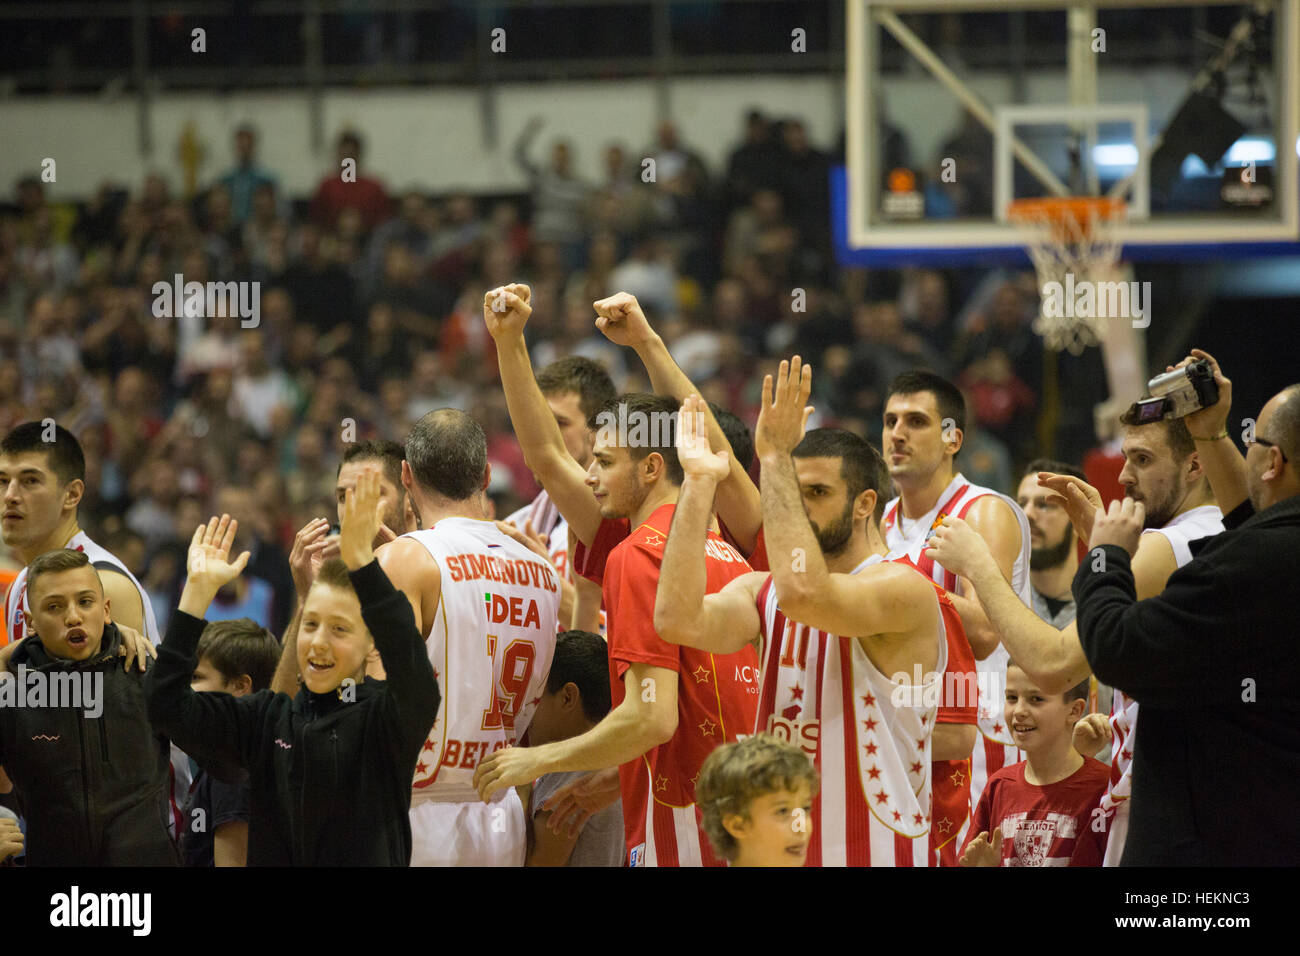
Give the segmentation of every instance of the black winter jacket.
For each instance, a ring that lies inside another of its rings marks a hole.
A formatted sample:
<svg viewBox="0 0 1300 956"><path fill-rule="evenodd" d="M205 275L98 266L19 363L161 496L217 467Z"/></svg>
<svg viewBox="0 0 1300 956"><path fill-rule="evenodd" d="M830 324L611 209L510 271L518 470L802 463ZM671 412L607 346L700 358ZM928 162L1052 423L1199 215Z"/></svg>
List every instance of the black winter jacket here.
<svg viewBox="0 0 1300 956"><path fill-rule="evenodd" d="M237 766L247 769L251 796L248 859L249 866L409 865L412 845L408 811L417 758L438 713L440 694L424 642L405 596L395 589L376 561L350 575L389 679L369 679L354 688L355 701L345 702L337 692L319 695L302 688L295 698L265 690L238 699L223 693L194 693L188 684L196 663L195 649L206 622L178 610L173 612L157 663L145 682L150 716L156 726L209 771Z"/></svg>
<svg viewBox="0 0 1300 956"><path fill-rule="evenodd" d="M28 637L14 651L8 667L27 683L27 706L0 706L0 761L14 782L21 811L28 821L27 864L33 866L176 866L179 859L167 829L170 788L169 742L154 733L147 716L142 676L134 666L125 673L118 653L122 637L115 624L105 625L100 654L83 662L50 658L37 636ZM79 685L79 706L54 707L50 691L56 683L69 691L74 679ZM86 693L86 678L99 683L97 717ZM37 681L47 689L43 706L29 706ZM6 689L4 700L16 702L16 685Z"/></svg>

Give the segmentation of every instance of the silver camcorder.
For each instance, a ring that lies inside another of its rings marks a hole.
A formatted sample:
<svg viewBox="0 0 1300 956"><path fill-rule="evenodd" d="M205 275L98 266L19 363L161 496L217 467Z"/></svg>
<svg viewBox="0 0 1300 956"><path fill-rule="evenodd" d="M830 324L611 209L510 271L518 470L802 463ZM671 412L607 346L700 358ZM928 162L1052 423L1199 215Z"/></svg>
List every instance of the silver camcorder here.
<svg viewBox="0 0 1300 956"><path fill-rule="evenodd" d="M1136 402L1130 411L1137 424L1144 424L1167 418L1181 418L1191 413L1215 404L1219 397L1219 390L1209 363L1203 359L1198 359L1181 368L1156 376L1149 381L1148 387L1151 397Z"/></svg>

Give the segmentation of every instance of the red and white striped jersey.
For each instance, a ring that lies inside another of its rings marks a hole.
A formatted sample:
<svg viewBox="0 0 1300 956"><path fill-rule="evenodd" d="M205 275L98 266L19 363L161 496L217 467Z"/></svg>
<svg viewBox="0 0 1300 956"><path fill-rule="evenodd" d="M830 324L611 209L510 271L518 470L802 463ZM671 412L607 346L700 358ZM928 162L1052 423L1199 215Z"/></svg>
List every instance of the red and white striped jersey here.
<svg viewBox="0 0 1300 956"><path fill-rule="evenodd" d="M806 866L928 866L933 861L929 848L931 781L931 739L948 651L943 613L937 633L938 663L920 687L914 685L899 696L900 687L874 666L857 638L836 636L791 620L779 609L773 580L769 576L756 596L764 641L757 732L767 732L801 746L820 772L821 786L812 806L812 835ZM875 554L854 572L882 559ZM951 605L937 587L936 602Z"/></svg>
<svg viewBox="0 0 1300 956"><path fill-rule="evenodd" d="M1107 847L1103 866L1118 866L1122 856L1127 830L1127 801L1131 794L1132 764L1139 704L1120 689L1115 688L1110 722L1113 734L1110 785L1100 804L1109 819ZM1192 557L1189 545L1191 541L1220 533L1224 530L1221 510L1216 506L1200 506L1181 513L1160 529L1147 529L1142 534L1161 534L1168 540L1179 569L1190 562Z"/></svg>
<svg viewBox="0 0 1300 956"><path fill-rule="evenodd" d="M438 610L426 636L427 649L442 693L440 708L417 765L413 786L415 794L447 801L478 801L471 779L478 762L490 753L516 743L528 727L545 686L555 647L560 584L551 565L497 529L491 521L455 517L439 520L433 528L405 534L422 544L441 568L441 593Z"/></svg>
<svg viewBox="0 0 1300 956"><path fill-rule="evenodd" d="M906 519L901 512L901 498L893 498L886 507L882 525L886 543L893 552L907 552L910 562L946 590L961 594L958 577L924 555L924 543L947 515L964 518L972 504L981 497L993 495L1010 507L1020 527L1021 547L1013 565L1012 588L1026 605L1032 608L1032 586L1030 580L1030 538L1027 518L1014 500L992 489L971 484L959 472L939 496L933 509L917 519ZM1023 759L1004 721L1002 703L1005 697L1005 668L1010 655L1000 643L986 659L976 661L980 697L978 724L981 735L971 756L971 804L977 803L991 772ZM958 838L960 846L965 837L964 827Z"/></svg>

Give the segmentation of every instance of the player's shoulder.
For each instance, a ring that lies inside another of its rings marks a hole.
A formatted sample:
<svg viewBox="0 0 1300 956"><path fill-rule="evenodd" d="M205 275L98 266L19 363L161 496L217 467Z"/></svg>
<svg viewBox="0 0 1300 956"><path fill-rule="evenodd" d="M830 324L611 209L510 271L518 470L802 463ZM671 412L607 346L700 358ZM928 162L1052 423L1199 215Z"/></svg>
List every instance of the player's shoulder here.
<svg viewBox="0 0 1300 956"><path fill-rule="evenodd" d="M399 580L408 581L426 576L435 577L441 574L438 563L428 549L417 539L408 533L386 543L375 550L375 555L382 569L395 582Z"/></svg>
<svg viewBox="0 0 1300 956"><path fill-rule="evenodd" d="M1018 506L1007 497L991 489L980 488L975 496L969 500L962 510L962 516L968 523L977 524L997 523L1010 526L1019 524Z"/></svg>

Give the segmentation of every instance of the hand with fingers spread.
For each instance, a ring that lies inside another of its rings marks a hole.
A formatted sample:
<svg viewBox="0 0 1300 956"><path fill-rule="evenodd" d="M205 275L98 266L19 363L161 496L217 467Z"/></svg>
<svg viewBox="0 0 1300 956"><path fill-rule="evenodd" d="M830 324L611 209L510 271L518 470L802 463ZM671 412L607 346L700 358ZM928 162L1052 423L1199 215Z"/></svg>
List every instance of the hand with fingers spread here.
<svg viewBox="0 0 1300 956"><path fill-rule="evenodd" d="M924 552L926 556L940 564L943 568L960 577L971 578L981 565L986 565L999 573L996 562L985 539L960 518L946 516L941 526L935 529Z"/></svg>
<svg viewBox="0 0 1300 956"><path fill-rule="evenodd" d="M1099 752L1112 741L1113 735L1109 720L1103 713L1092 713L1084 716L1076 724L1072 733L1072 745L1074 750L1086 757L1096 757Z"/></svg>
<svg viewBox="0 0 1300 956"><path fill-rule="evenodd" d="M1143 530L1145 518L1145 509L1142 503L1129 498L1111 502L1109 509L1105 514L1099 507L1095 513L1090 546L1095 547L1108 544L1122 547L1131 557L1135 554Z"/></svg>
<svg viewBox="0 0 1300 956"><path fill-rule="evenodd" d="M234 541L239 522L224 514L218 519L214 515L206 525L197 526L187 557L188 574L179 605L179 609L196 617L203 618L211 602L221 588L238 577L246 566L251 554L246 550L232 563L228 556Z"/></svg>
<svg viewBox="0 0 1300 956"><path fill-rule="evenodd" d="M700 396L692 394L684 400L679 411L676 433L676 445L679 459L685 476L713 480L716 484L726 479L730 472L729 451L713 452L709 441L706 416L706 404Z"/></svg>
<svg viewBox="0 0 1300 956"><path fill-rule="evenodd" d="M755 449L760 459L775 456L788 456L802 439L806 429L807 419L814 409L806 404L811 393L811 366L802 364L800 356L796 355L790 361L781 361L775 382L770 374L764 377L760 414L754 433Z"/></svg>
<svg viewBox="0 0 1300 956"><path fill-rule="evenodd" d="M614 295L594 302L593 307L597 314L595 325L610 341L617 345L635 348L652 338L654 333L635 296L626 292L620 292Z"/></svg>
<svg viewBox="0 0 1300 956"><path fill-rule="evenodd" d="M548 813L547 828L558 835L574 838L591 817L618 801L620 794L619 774L616 767L587 774L562 787L549 797L539 810Z"/></svg>
<svg viewBox="0 0 1300 956"><path fill-rule="evenodd" d="M328 539L329 521L324 518L315 518L308 522L295 536L289 558L290 570L299 601L305 600L307 593L315 579L321 565L327 557L325 553L327 549L336 549L337 542Z"/></svg>
<svg viewBox="0 0 1300 956"><path fill-rule="evenodd" d="M512 283L489 291L484 295L483 312L486 326L495 341L522 335L531 312L531 290L526 284Z"/></svg>
<svg viewBox="0 0 1300 956"><path fill-rule="evenodd" d="M999 866L1001 862L1003 837L1000 828L994 832L991 842L987 831L983 831L969 843L959 859L959 865L967 867L994 867Z"/></svg>
<svg viewBox="0 0 1300 956"><path fill-rule="evenodd" d="M386 505L381 498L380 470L379 466L367 466L358 474L355 487L347 489L342 512L339 552L341 558L350 571L358 570L374 560L373 543L383 522Z"/></svg>
<svg viewBox="0 0 1300 956"><path fill-rule="evenodd" d="M148 659L156 659L157 655L154 645L143 634L127 625L115 622L122 639L120 643L119 654L124 660L123 667L124 671L129 671L132 664L136 664L141 672L145 672Z"/></svg>
<svg viewBox="0 0 1300 956"><path fill-rule="evenodd" d="M1086 546L1090 539L1094 517L1097 510L1103 508L1103 499L1095 487L1073 476L1040 471L1037 475L1039 485L1055 493L1047 502L1060 506L1065 510L1080 541Z"/></svg>

